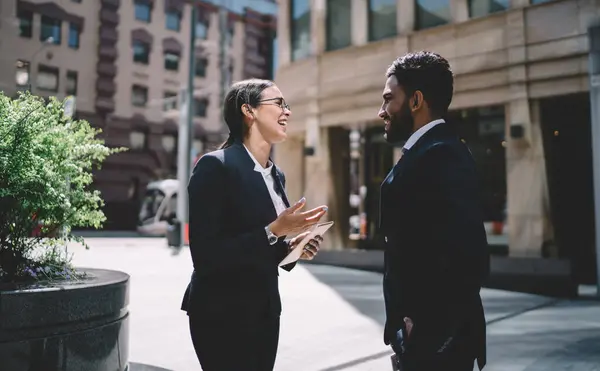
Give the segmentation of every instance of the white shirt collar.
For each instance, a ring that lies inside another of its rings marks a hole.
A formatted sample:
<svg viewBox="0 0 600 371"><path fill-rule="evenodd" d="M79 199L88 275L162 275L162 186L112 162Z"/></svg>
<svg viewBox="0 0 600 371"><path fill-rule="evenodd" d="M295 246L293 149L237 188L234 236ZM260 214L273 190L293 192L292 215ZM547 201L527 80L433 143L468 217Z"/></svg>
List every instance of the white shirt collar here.
<svg viewBox="0 0 600 371"><path fill-rule="evenodd" d="M268 163L269 167L265 168L259 163L250 151L245 145L243 145L250 157L253 161L255 164L254 170L263 174L264 175L271 175L271 171L273 166L273 164L270 160Z"/></svg>
<svg viewBox="0 0 600 371"><path fill-rule="evenodd" d="M406 142L403 147L406 151L410 150L419 139L428 131L437 125L442 123L446 123L444 119L437 119L423 126L413 133Z"/></svg>

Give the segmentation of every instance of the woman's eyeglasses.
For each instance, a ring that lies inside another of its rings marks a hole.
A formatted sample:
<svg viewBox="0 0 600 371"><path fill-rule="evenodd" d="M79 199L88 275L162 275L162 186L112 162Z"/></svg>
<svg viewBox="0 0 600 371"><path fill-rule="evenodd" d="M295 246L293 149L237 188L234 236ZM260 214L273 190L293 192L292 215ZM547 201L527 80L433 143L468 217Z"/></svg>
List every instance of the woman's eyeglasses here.
<svg viewBox="0 0 600 371"><path fill-rule="evenodd" d="M275 102L272 104L269 105L275 105L283 109L291 110L289 105L286 103L284 99L280 97L275 97L277 98L273 98L261 100L260 99L259 103L266 102Z"/></svg>

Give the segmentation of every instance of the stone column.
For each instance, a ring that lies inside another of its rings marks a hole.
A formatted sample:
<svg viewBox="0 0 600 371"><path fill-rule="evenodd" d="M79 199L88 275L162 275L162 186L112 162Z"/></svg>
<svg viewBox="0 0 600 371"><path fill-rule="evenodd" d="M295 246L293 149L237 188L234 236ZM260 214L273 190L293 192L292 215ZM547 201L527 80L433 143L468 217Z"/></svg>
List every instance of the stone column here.
<svg viewBox="0 0 600 371"><path fill-rule="evenodd" d="M304 158L303 160L304 137L303 133L293 135L289 135L286 141L275 146L274 153L274 160L277 165L284 172L286 180L286 193L290 203L293 204L303 196L304 186L303 182L304 176Z"/></svg>
<svg viewBox="0 0 600 371"><path fill-rule="evenodd" d="M278 54L278 68L287 65L291 62L291 49L290 16L291 12L290 5L290 0L280 0L278 3L277 32Z"/></svg>
<svg viewBox="0 0 600 371"><path fill-rule="evenodd" d="M453 23L459 23L467 21L469 18L469 13L468 0L450 0L451 14Z"/></svg>
<svg viewBox="0 0 600 371"><path fill-rule="evenodd" d="M510 7L513 8L521 8L530 5L530 0L511 0L510 3Z"/></svg>
<svg viewBox="0 0 600 371"><path fill-rule="evenodd" d="M512 101L507 104L507 148L506 153L509 244L509 255L518 256L541 257L542 245L551 233L548 215L546 171L538 103L529 101L526 83L527 73L524 64L526 58L525 47L525 23L523 11L510 12L507 23L507 37L509 65L509 77ZM511 129L515 131L514 137L511 133Z"/></svg>
<svg viewBox="0 0 600 371"><path fill-rule="evenodd" d="M368 0L351 0L351 13L352 35L352 45L356 46L365 45L368 41Z"/></svg>
<svg viewBox="0 0 600 371"><path fill-rule="evenodd" d="M326 0L306 0L310 2L311 12L310 16L311 28L311 51L313 56L322 54L326 48Z"/></svg>
<svg viewBox="0 0 600 371"><path fill-rule="evenodd" d="M549 214L546 172L541 126L539 118L539 106L537 101L530 101L526 98L519 98L507 104L507 124L509 132L511 126L521 126L523 131L523 138L508 138L506 155L507 161L507 181L509 248L509 255L523 257L541 257L543 242L552 238L552 232Z"/></svg>
<svg viewBox="0 0 600 371"><path fill-rule="evenodd" d="M304 195L307 199L306 210L325 204L329 206L329 212L325 215L321 221L336 220L335 209L336 211L335 199L330 156L329 139L329 132L328 128L318 127L318 122L316 122L317 144L314 155L305 157L304 172L305 170L305 178ZM322 247L325 250L338 249L342 247L341 231L339 225L335 225L328 232ZM307 126L311 124L307 123Z"/></svg>
<svg viewBox="0 0 600 371"><path fill-rule="evenodd" d="M400 35L409 33L413 31L415 27L415 0L396 0L397 8L397 24L398 34Z"/></svg>

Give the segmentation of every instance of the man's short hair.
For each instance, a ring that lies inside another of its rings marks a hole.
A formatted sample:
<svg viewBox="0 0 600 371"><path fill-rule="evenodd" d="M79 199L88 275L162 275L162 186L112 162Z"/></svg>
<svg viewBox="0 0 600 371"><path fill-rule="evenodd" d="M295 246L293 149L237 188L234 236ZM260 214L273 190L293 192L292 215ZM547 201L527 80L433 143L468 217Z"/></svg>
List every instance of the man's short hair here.
<svg viewBox="0 0 600 371"><path fill-rule="evenodd" d="M425 100L433 113L440 115L445 115L452 100L453 94L453 74L450 66L447 60L438 54L426 51L418 51L420 52L409 53L395 60L387 71L387 77L395 76L400 87L404 89L405 93L409 95L413 94L417 90L421 91Z"/></svg>

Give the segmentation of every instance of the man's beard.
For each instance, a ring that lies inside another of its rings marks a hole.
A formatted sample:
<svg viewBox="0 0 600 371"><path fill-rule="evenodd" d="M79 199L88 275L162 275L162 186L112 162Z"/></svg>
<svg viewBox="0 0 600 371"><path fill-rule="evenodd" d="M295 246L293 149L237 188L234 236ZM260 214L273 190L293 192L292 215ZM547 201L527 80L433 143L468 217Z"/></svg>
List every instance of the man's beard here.
<svg viewBox="0 0 600 371"><path fill-rule="evenodd" d="M387 143L396 143L406 141L413 134L414 121L409 108L408 101L405 101L400 110L395 114L390 117L390 124L385 136Z"/></svg>

